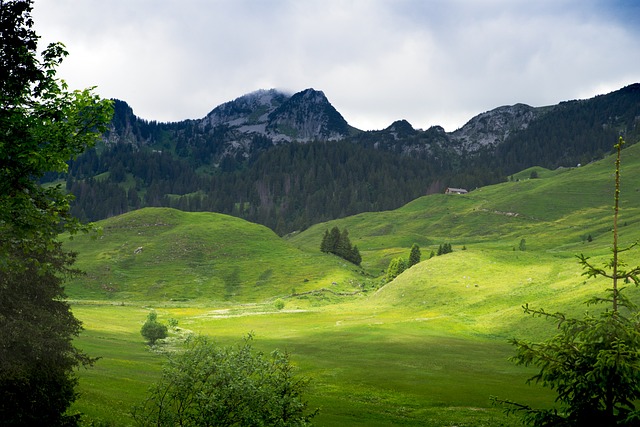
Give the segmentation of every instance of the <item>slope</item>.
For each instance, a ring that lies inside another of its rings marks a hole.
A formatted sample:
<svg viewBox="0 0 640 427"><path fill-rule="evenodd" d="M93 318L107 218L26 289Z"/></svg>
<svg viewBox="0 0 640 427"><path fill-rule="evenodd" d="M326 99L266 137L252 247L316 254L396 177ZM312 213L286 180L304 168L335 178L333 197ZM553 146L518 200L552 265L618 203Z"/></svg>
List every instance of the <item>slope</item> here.
<svg viewBox="0 0 640 427"><path fill-rule="evenodd" d="M517 180L530 175L530 171L524 171L509 182L478 189L465 195L433 195L420 198L394 211L362 214L318 225L290 238L290 242L309 251L326 229L335 226L348 229L352 242L358 246L363 258L363 266L372 274L381 275L377 282L381 288L363 303L362 311L374 312L385 321L431 320L431 327L447 331L460 330L487 335L508 336L517 330L528 330L535 334L540 334L545 322L530 323L522 314L520 306L527 303L550 310L577 312L586 310L582 302L603 288L602 283L585 281L575 256L581 253L593 257L596 265L610 257L612 217L614 159L608 158L579 168L552 171L536 168L539 178ZM640 201L637 196L640 186L640 146L635 145L623 150L620 237L622 246L635 242L640 234ZM392 258L401 256L407 259L412 243L420 244L423 261L402 274L389 284L384 284L382 273ZM446 242L453 244L454 253L428 259L430 253ZM631 265L636 252L627 253L627 260Z"/></svg>
<svg viewBox="0 0 640 427"><path fill-rule="evenodd" d="M601 160L578 168L563 168L552 171L541 168L532 168L515 175L512 181L480 188L463 195L437 194L421 197L396 210L364 213L342 219L314 225L303 232L289 236L289 241L299 247L309 251L315 249L325 230L335 226L348 228L352 242L358 246L363 255L363 265L373 274L385 268L392 257L406 255L412 243L417 243L422 247L423 259L441 243L450 242L459 250L463 247L499 248L510 251L525 237L529 249L533 250L561 252L572 255L582 246L589 234L594 238L606 238L611 226L611 208L613 201L613 188L614 158L609 156ZM622 188L621 192L624 224L634 227L627 232L624 228L622 234L632 239L637 231L637 225L640 220L640 201L637 196L640 186L640 146L634 145L622 150ZM534 169L540 178L532 179L526 178Z"/></svg>
<svg viewBox="0 0 640 427"><path fill-rule="evenodd" d="M346 264L337 258L317 253L302 252L280 238L268 228L230 216L211 213L188 213L166 208L146 208L96 223L103 229L97 239L86 236L77 237L68 243L68 248L79 253L76 266L88 274L74 279L67 288L68 297L76 299L157 300L179 300L253 302L321 288L331 288L334 292L352 291L363 278L355 266Z"/></svg>

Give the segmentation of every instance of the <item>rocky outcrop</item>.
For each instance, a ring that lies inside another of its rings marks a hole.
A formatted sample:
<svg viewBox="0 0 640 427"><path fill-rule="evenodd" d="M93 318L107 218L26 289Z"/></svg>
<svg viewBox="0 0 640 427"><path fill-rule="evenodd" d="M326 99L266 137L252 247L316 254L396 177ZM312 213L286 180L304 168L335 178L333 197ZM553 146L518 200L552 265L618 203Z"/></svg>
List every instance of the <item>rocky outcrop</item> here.
<svg viewBox="0 0 640 427"><path fill-rule="evenodd" d="M340 140L349 135L350 127L346 121L329 102L323 92L312 89L308 89L290 96L274 89L257 91L218 106L200 122L200 128L206 131L219 126L225 126L235 134L237 140L247 140L256 135L266 137L275 142L290 141L306 142L314 140Z"/></svg>
<svg viewBox="0 0 640 427"><path fill-rule="evenodd" d="M473 118L461 128L449 134L454 146L460 151L468 152L472 153L484 148L492 148L504 142L512 133L526 129L530 123L540 116L545 110L541 108L535 108L525 104L516 104L511 106L503 106L478 115Z"/></svg>
<svg viewBox="0 0 640 427"><path fill-rule="evenodd" d="M312 89L308 89L294 95L268 115L267 133L271 138L294 140L305 142L315 140L325 140L332 141L344 139L350 132L350 127L344 118L329 102L323 92Z"/></svg>

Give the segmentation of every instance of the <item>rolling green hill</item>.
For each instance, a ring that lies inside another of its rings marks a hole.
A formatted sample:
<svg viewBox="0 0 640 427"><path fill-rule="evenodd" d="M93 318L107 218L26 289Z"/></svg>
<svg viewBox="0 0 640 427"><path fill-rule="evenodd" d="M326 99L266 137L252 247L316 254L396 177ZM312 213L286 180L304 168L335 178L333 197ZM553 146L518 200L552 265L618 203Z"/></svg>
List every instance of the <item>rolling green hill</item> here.
<svg viewBox="0 0 640 427"><path fill-rule="evenodd" d="M79 253L77 267L88 273L73 280L66 290L71 299L97 299L169 301L215 301L252 302L274 299L280 296L326 288L336 292L354 292L365 278L358 268L333 256L326 256L318 251L303 252L281 239L268 228L226 215L210 213L188 213L166 208L146 208L102 221L97 224L103 230L99 236L80 236L69 242L68 248Z"/></svg>
<svg viewBox="0 0 640 427"><path fill-rule="evenodd" d="M420 244L423 261L380 289L363 303L382 316L429 319L437 319L445 330L459 329L481 334L509 337L521 330L540 335L545 328L544 322L532 322L522 315L521 305L527 303L550 310L559 310L577 313L585 311L584 301L604 288L597 283L585 282L575 256L583 252L598 263L607 261L612 241L614 158L608 158L579 168L550 171L537 168L539 179L528 179L530 170L515 176L513 181L474 190L465 195L433 195L420 198L394 211L363 214L315 226L288 239L291 243L310 251L326 229L335 226L348 229L353 243L358 245L363 257L363 267L373 274L380 274L394 257L408 257L412 243ZM623 150L621 195L620 240L623 246L635 242L640 234L640 146L636 145ZM454 253L428 259L431 252L447 241L453 245ZM638 257L633 252L627 256L630 263ZM526 251L518 249L524 238Z"/></svg>

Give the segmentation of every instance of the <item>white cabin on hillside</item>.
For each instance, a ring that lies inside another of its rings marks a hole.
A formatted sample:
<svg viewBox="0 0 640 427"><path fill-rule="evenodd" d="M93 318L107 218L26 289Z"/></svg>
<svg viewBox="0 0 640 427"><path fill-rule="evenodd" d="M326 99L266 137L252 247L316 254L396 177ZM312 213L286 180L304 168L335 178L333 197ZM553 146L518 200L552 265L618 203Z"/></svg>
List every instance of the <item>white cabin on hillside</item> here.
<svg viewBox="0 0 640 427"><path fill-rule="evenodd" d="M445 191L445 194L466 194L469 192L465 189L459 188L447 187Z"/></svg>

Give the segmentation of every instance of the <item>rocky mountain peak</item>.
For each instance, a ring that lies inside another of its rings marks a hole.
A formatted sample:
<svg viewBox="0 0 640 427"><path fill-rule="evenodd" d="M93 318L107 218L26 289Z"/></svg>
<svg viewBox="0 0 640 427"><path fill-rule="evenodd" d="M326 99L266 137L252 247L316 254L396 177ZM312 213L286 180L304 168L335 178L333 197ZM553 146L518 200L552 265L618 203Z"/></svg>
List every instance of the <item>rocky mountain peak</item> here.
<svg viewBox="0 0 640 427"><path fill-rule="evenodd" d="M537 109L528 105L519 103L511 106L502 106L478 115L474 117L460 129L457 130L450 134L452 140L462 149L470 152L474 152L483 147L493 147L505 141L508 136L513 132L526 129L530 123L540 115L543 111L542 109Z"/></svg>
<svg viewBox="0 0 640 427"><path fill-rule="evenodd" d="M407 120L403 119L394 122L385 130L391 133L396 140L406 138L417 133L417 132Z"/></svg>
<svg viewBox="0 0 640 427"><path fill-rule="evenodd" d="M307 89L295 94L268 115L267 133L276 140L279 136L284 139L303 141L320 140L340 140L349 135L350 127L344 118L330 103L322 91L317 91L313 89Z"/></svg>
<svg viewBox="0 0 640 427"><path fill-rule="evenodd" d="M275 89L268 90L260 90L247 94L228 102L222 104L210 112L203 120L203 125L209 125L213 127L224 124L231 126L252 126L266 124L268 114L278 107L289 98L289 95Z"/></svg>

